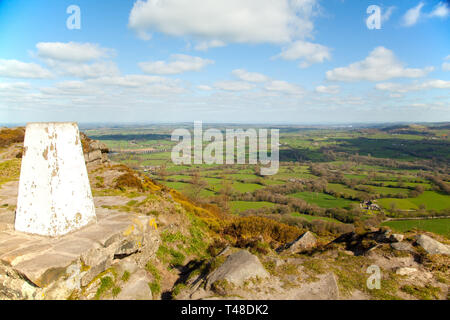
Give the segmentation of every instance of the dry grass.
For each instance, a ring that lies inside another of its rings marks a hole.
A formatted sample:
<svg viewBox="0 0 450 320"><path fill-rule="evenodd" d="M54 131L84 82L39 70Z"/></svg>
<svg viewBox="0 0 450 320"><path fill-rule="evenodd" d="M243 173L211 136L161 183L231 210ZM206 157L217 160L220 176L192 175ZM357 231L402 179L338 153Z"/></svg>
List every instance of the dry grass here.
<svg viewBox="0 0 450 320"><path fill-rule="evenodd" d="M140 191L144 191L144 188L142 183L140 179L131 173L127 172L128 173L123 174L116 179L116 181L115 188L120 189L130 188L134 188Z"/></svg>
<svg viewBox="0 0 450 320"><path fill-rule="evenodd" d="M25 130L22 126L18 128L12 129L4 129L0 130L0 148L5 148L15 143L20 143L24 141Z"/></svg>

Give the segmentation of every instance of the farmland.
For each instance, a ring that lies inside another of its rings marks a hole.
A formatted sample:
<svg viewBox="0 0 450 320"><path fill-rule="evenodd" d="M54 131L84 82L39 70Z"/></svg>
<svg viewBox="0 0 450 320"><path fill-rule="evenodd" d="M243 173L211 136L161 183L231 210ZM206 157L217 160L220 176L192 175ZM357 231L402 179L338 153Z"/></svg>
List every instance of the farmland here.
<svg viewBox="0 0 450 320"><path fill-rule="evenodd" d="M394 230L398 232L404 232L412 230L417 230L428 231L445 236L450 239L450 219L421 219L419 220L406 220L392 221L384 222L383 225L391 227Z"/></svg>
<svg viewBox="0 0 450 320"><path fill-rule="evenodd" d="M276 219L298 219L312 221L310 217L331 223L354 223L379 224L387 218L443 216L450 216L449 176L450 148L448 125L411 126L344 127L338 128L323 127L279 126L280 132L280 165L277 173L269 176L260 175L260 165L240 164L174 164L171 158L171 150L178 143L171 140L171 132L176 128L193 129L191 124L178 125L158 125L106 128L88 128L84 130L91 138L101 140L113 151L109 157L114 161L124 163L144 173L156 181L180 192L198 202L213 204L230 213L242 215L262 215ZM443 235L449 224L448 218L423 222L419 227L429 230L438 230ZM237 129L236 125L220 125L216 128L223 131L229 127ZM402 224L391 222L393 228ZM244 129L257 127L248 125ZM414 222L403 223L408 226Z"/></svg>

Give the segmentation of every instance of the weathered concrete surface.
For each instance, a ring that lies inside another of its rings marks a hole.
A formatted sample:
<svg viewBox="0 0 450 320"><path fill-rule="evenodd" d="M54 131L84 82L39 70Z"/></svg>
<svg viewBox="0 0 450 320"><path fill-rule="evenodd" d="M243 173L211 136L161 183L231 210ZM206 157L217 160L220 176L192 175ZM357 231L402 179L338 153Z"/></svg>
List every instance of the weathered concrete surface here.
<svg viewBox="0 0 450 320"><path fill-rule="evenodd" d="M22 161L15 224L15 229L19 231L46 236L58 236L66 234L96 221L95 209L86 168L78 127L76 123L29 123L26 128L23 157Z"/></svg>

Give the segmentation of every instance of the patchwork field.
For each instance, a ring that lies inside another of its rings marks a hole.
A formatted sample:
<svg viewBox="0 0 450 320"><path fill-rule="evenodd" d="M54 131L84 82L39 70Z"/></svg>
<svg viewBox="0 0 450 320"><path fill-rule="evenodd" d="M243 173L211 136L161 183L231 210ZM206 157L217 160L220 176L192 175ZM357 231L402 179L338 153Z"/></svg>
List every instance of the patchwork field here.
<svg viewBox="0 0 450 320"><path fill-rule="evenodd" d="M109 155L113 161L121 162L141 171L161 183L199 201L214 204L222 208L229 208L230 212L240 214L249 210L279 218L284 216L301 217L308 221L320 219L335 223L340 222L351 223L356 220L365 221L381 220L387 217L400 217L444 215L450 216L450 186L449 182L450 144L447 137L449 130L436 126L418 130L414 127L402 129L396 127L362 128L306 128L291 126L280 126L280 166L278 172L271 176L260 176L258 167L253 165L224 165L216 164L176 165L172 162L170 149L177 143L170 140L171 131L176 127L169 125L155 125L138 128L92 128L86 131L89 136L104 142L115 152ZM372 200L376 207L369 207L363 203ZM443 225L448 225L448 220L440 220ZM427 220L425 228L434 223ZM226 126L218 126L218 130L225 130ZM151 148L150 154L141 152Z"/></svg>
<svg viewBox="0 0 450 320"><path fill-rule="evenodd" d="M425 219L421 220L410 220L392 221L384 222L383 225L388 226L394 230L400 232L404 232L409 231L415 229L424 231L428 231L442 235L450 239L450 219Z"/></svg>

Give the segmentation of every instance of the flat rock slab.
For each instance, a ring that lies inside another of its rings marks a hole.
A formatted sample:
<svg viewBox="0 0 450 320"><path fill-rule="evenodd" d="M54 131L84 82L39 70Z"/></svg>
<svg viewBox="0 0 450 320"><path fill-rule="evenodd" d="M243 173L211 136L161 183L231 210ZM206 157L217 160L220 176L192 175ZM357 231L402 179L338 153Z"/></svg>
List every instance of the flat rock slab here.
<svg viewBox="0 0 450 320"><path fill-rule="evenodd" d="M301 288L294 291L296 293L290 295L287 299L304 300L338 300L340 297L338 285L335 275L331 273L320 276L320 280L316 282L304 284Z"/></svg>
<svg viewBox="0 0 450 320"><path fill-rule="evenodd" d="M55 281L60 277L64 275L67 268L70 265L76 260L76 256L72 255L66 255L54 253L42 253L42 254L35 256L31 259L21 262L13 268L36 285L40 287L44 287Z"/></svg>
<svg viewBox="0 0 450 320"><path fill-rule="evenodd" d="M121 291L116 298L118 300L152 300L153 298L152 293L149 286L150 279L144 270L140 270L132 275L123 287Z"/></svg>
<svg viewBox="0 0 450 320"><path fill-rule="evenodd" d="M129 252L136 252L141 248L145 232L149 230L148 217L101 208L103 212L96 224L91 224L81 229L66 235L54 238L28 234L13 230L13 217L5 218L4 223L9 229L0 229L0 262L8 266L38 287L47 287L65 274L69 266L87 261L96 263L83 267L88 269L87 273L91 278L95 272L102 272L105 267L109 265L115 254L124 254L124 247ZM5 213L1 212L0 218L4 217Z"/></svg>

